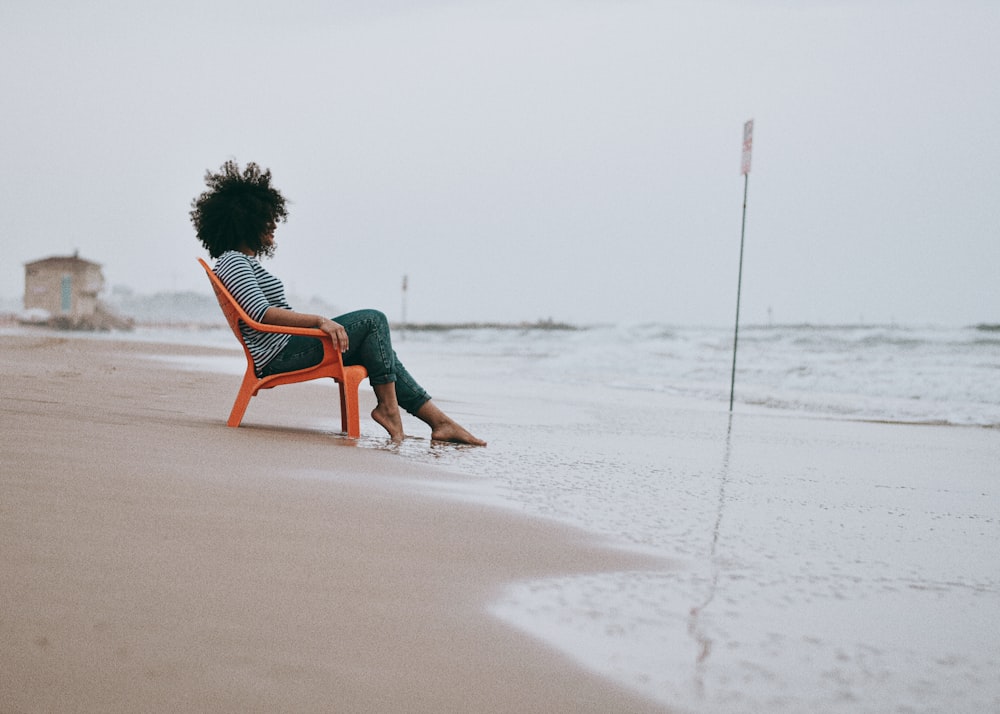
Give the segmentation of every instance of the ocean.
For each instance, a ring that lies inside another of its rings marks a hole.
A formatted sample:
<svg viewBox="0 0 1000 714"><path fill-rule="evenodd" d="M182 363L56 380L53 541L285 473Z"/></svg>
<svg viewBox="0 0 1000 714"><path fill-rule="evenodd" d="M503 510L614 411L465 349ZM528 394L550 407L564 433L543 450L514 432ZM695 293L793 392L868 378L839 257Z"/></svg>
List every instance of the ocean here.
<svg viewBox="0 0 1000 714"><path fill-rule="evenodd" d="M739 335L735 389L735 407L844 418L1000 427L1000 327L809 326L743 327ZM408 333L410 344L446 344L456 359L490 360L499 366L504 361L534 382L573 385L603 384L625 392L631 390L657 392L728 407L731 380L734 333L731 329L647 325L603 326L574 331L546 330L472 330L439 333Z"/></svg>

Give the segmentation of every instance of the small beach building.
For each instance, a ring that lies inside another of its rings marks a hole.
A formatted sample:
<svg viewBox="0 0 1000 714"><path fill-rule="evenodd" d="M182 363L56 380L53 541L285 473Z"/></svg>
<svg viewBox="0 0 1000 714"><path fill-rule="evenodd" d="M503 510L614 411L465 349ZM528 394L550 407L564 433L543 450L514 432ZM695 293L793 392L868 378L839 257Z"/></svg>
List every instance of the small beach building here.
<svg viewBox="0 0 1000 714"><path fill-rule="evenodd" d="M41 310L47 312L50 320L71 325L78 325L90 322L98 311L98 296L105 284L100 264L83 259L76 253L71 256L54 256L25 264L25 280L24 307L26 311Z"/></svg>

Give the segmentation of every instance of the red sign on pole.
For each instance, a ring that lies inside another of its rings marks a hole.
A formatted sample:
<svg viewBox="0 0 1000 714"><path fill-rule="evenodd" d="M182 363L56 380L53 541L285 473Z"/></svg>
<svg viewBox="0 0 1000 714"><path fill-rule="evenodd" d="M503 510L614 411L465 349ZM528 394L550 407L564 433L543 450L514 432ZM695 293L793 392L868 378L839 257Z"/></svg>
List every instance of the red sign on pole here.
<svg viewBox="0 0 1000 714"><path fill-rule="evenodd" d="M741 168L741 174L745 176L750 173L751 163L752 144L753 132L753 120L751 119L744 124L742 157Z"/></svg>

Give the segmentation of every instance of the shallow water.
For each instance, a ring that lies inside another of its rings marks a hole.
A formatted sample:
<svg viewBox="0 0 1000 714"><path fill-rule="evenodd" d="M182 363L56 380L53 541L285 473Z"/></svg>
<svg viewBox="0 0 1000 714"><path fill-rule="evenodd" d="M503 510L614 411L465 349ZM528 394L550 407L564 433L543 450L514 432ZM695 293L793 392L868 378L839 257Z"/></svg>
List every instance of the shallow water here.
<svg viewBox="0 0 1000 714"><path fill-rule="evenodd" d="M567 378L545 364L553 337L495 351L466 343L456 359L441 341L412 339L396 348L447 409L491 441L489 449L428 449L423 442L410 443L407 458L428 460L489 482L491 495L521 512L552 518L664 557L662 571L602 574L513 584L491 610L500 618L556 645L588 667L670 706L688 711L971 712L1000 710L1000 664L991 635L1000 627L1000 564L993 549L1000 532L997 478L1000 473L1000 433L997 429L866 423L799 408L798 414L740 404L730 419L727 400L708 400L682 390L623 388L624 375L610 385ZM901 418L891 405L872 417ZM919 420L939 421L929 410Z"/></svg>

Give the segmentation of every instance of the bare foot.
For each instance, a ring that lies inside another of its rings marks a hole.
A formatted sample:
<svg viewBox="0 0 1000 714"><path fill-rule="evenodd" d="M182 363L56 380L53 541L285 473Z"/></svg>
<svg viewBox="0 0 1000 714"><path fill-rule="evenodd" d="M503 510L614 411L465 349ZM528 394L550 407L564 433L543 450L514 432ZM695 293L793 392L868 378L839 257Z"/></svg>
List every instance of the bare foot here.
<svg viewBox="0 0 1000 714"><path fill-rule="evenodd" d="M383 405L379 404L371 413L372 419L382 426L388 433L391 441L398 443L403 441L405 435L400 414L398 408L394 410Z"/></svg>
<svg viewBox="0 0 1000 714"><path fill-rule="evenodd" d="M486 446L487 442L476 437L469 432L463 427L449 419L440 423L432 430L431 439L433 440L472 445L477 446Z"/></svg>
<svg viewBox="0 0 1000 714"><path fill-rule="evenodd" d="M433 401L429 400L419 408L415 415L431 427L432 431L431 438L433 440L480 446L487 446L486 442L474 436L463 427L456 423L435 405Z"/></svg>

